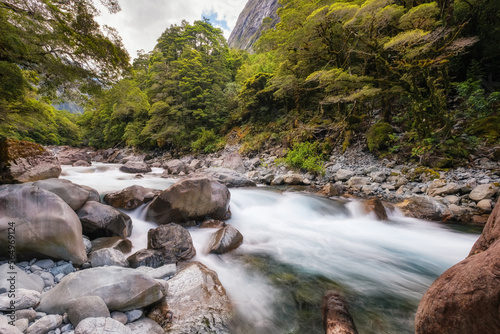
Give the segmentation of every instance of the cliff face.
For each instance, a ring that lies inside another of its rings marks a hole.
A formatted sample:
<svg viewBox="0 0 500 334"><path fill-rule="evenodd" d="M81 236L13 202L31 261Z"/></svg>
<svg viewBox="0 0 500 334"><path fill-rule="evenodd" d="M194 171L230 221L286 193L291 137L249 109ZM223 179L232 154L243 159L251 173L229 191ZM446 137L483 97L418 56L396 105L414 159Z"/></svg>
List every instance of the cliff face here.
<svg viewBox="0 0 500 334"><path fill-rule="evenodd" d="M240 14L235 27L230 36L228 42L231 48L250 50L261 34L263 27L263 19L270 17L271 21L271 27L274 27L279 20L279 18L276 12L279 6L278 0L248 0L247 4Z"/></svg>

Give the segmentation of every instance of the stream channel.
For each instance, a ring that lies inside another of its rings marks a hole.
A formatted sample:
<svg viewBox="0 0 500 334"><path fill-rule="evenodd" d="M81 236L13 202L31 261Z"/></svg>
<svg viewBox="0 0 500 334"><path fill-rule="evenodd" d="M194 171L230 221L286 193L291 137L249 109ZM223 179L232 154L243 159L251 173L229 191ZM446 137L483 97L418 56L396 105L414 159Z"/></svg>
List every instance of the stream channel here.
<svg viewBox="0 0 500 334"><path fill-rule="evenodd" d="M342 291L360 334L393 334L414 333L414 317L419 301L432 282L447 269L467 256L480 231L404 217L396 211L389 213L389 221L378 221L372 216L361 213L359 202L327 199L299 192L286 191L263 187L251 188L231 188L231 219L226 221L242 233L245 241L238 249L223 255L205 254L212 229L189 228L197 254L193 260L199 261L215 271L239 313L239 321L234 333L324 333L321 316L321 301L325 291L333 289ZM102 195L120 190L135 184L163 191L178 180L159 177L164 169L158 168L140 178L119 171L120 165L95 163L90 167L63 167L62 178L95 188ZM146 247L148 230L158 225L144 220L145 206L132 211L125 211L133 220L132 240L134 247L133 252Z"/></svg>

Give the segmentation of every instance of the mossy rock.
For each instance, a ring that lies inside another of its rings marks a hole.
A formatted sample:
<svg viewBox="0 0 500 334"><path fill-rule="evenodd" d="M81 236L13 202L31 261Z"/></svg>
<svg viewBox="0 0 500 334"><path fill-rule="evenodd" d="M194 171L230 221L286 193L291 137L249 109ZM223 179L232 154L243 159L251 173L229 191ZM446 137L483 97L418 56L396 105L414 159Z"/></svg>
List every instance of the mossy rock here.
<svg viewBox="0 0 500 334"><path fill-rule="evenodd" d="M367 141L368 147L371 152L376 151L381 151L388 148L388 144L390 140L389 134L393 133L393 127L388 123L384 122L380 122L373 125L368 131L366 135L366 139Z"/></svg>
<svg viewBox="0 0 500 334"><path fill-rule="evenodd" d="M500 116L491 116L486 118L485 118L474 121L471 126L466 131L471 135L476 136L480 138L485 138L490 143L495 143L500 137Z"/></svg>
<svg viewBox="0 0 500 334"><path fill-rule="evenodd" d="M41 145L34 143L26 141L21 141L9 139L5 139L0 144L0 161L6 163L21 158L25 158L42 154L46 151Z"/></svg>

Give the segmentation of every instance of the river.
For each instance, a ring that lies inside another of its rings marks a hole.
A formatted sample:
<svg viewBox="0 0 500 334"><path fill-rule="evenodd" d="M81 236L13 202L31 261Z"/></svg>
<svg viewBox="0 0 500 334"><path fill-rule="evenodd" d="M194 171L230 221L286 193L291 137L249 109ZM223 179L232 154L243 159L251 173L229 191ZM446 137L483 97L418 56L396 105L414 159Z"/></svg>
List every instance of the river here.
<svg viewBox="0 0 500 334"><path fill-rule="evenodd" d="M216 272L240 315L235 333L323 333L321 318L321 298L327 289L341 290L347 300L352 315L360 333L392 333L396 334L413 333L413 320L419 300L433 281L448 268L465 258L478 236L478 232L465 232L452 226L404 217L396 211L389 213L389 221L379 221L370 215L362 214L358 202L326 199L298 192L284 191L263 187L250 189L230 189L232 218L228 222L244 235L244 242L237 250L223 255L205 254L212 229L189 228L197 253L195 258ZM161 178L162 169L155 169L141 178L118 171L119 164L95 164L90 167L64 167L62 178L95 188L102 195L136 184L162 190L172 185L177 180ZM144 220L144 205L136 210L126 212L133 220L132 240L135 251L146 247L148 230L157 226Z"/></svg>

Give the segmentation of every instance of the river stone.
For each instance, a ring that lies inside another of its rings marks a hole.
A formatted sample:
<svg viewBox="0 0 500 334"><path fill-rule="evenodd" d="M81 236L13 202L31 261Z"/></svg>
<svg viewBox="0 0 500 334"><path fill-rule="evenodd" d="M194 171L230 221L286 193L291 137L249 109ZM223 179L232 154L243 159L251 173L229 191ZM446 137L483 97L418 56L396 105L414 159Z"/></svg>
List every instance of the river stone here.
<svg viewBox="0 0 500 334"><path fill-rule="evenodd" d="M365 177L353 176L347 182L347 186L353 188L362 188L362 187L371 183L371 181L369 177Z"/></svg>
<svg viewBox="0 0 500 334"><path fill-rule="evenodd" d="M127 215L108 205L107 205L92 201L86 203L77 213L82 225L84 234L88 236L92 239L102 237L118 236L121 237L130 237L132 230L132 219Z"/></svg>
<svg viewBox="0 0 500 334"><path fill-rule="evenodd" d="M128 323L126 327L130 330L132 334L164 334L165 332L161 326L159 325L154 321L148 318L143 318L129 324Z"/></svg>
<svg viewBox="0 0 500 334"><path fill-rule="evenodd" d="M66 146L60 148L60 150L56 154L57 158L58 158L62 165L72 165L79 161L83 161L90 165L91 161L91 157L89 153L87 148L78 148Z"/></svg>
<svg viewBox="0 0 500 334"><path fill-rule="evenodd" d="M218 228L225 227L226 225L226 223L220 220L210 219L203 221L199 227L200 228Z"/></svg>
<svg viewBox="0 0 500 334"><path fill-rule="evenodd" d="M18 259L31 259L35 257L62 259L71 261L79 266L87 261L87 257L82 235L82 226L75 212L58 196L46 190L36 187L25 185L2 185L0 189L0 244L7 245L9 222L15 222L16 252ZM7 247L0 247L0 257L7 257Z"/></svg>
<svg viewBox="0 0 500 334"><path fill-rule="evenodd" d="M8 320L4 317L0 316L0 333L5 334L23 334L23 332L16 327L9 324L10 319Z"/></svg>
<svg viewBox="0 0 500 334"><path fill-rule="evenodd" d="M216 219L223 219L229 207L230 195L229 191L226 186L218 182L205 177L197 177L184 179L176 183L164 191L152 201L147 210L146 219L153 221L159 224L166 224L172 222L187 222L193 220L200 221L204 220L206 216Z"/></svg>
<svg viewBox="0 0 500 334"><path fill-rule="evenodd" d="M236 171L239 173L243 173L245 172L245 168L242 157L241 156L238 152L233 152L223 157L222 167L231 169Z"/></svg>
<svg viewBox="0 0 500 334"><path fill-rule="evenodd" d="M28 319L17 319L14 323L15 326L22 332L26 332L29 326L29 322Z"/></svg>
<svg viewBox="0 0 500 334"><path fill-rule="evenodd" d="M131 330L118 321L111 318L98 317L100 318L87 318L81 321L75 329L75 334L131 334Z"/></svg>
<svg viewBox="0 0 500 334"><path fill-rule="evenodd" d="M20 141L9 139L0 141L0 184L7 183L22 183L29 182L51 178L57 178L61 173L61 167L59 161L55 156L40 145L26 141Z"/></svg>
<svg viewBox="0 0 500 334"><path fill-rule="evenodd" d="M125 312L125 313L127 317L128 323L134 322L135 321L139 319L143 314L142 310L138 309L134 310L133 310Z"/></svg>
<svg viewBox="0 0 500 334"><path fill-rule="evenodd" d="M385 171L375 171L370 173L369 172L369 176L373 181L374 182L379 183L383 183L386 179L387 176L386 175Z"/></svg>
<svg viewBox="0 0 500 334"><path fill-rule="evenodd" d="M155 279L162 279L175 275L177 268L177 267L175 263L173 264L169 264L161 266L157 268L153 268L146 266L142 266L135 269L142 272L146 275Z"/></svg>
<svg viewBox="0 0 500 334"><path fill-rule="evenodd" d="M158 250L150 249L142 249L129 256L127 259L131 268L137 268L143 266L151 267L153 268L157 268L165 264L165 260L162 251Z"/></svg>
<svg viewBox="0 0 500 334"><path fill-rule="evenodd" d="M146 163L142 162L133 161L129 161L119 168L120 171L127 173L134 173L132 174L139 173L146 173L151 172L151 169Z"/></svg>
<svg viewBox="0 0 500 334"><path fill-rule="evenodd" d="M21 309L34 308L39 304L40 300L40 293L39 291L23 289L19 288L18 289L16 285L15 294L15 303L16 309ZM10 303L13 298L9 297L10 293L6 292L7 293L0 294L0 311L9 311Z"/></svg>
<svg viewBox="0 0 500 334"><path fill-rule="evenodd" d="M219 333L217 334L230 333L228 325L233 318L234 314L232 306L224 288L221 284L216 273L199 262L192 262L178 272L173 278L168 281L168 290L165 297L158 303L153 306L147 316L155 321L167 331L173 333Z"/></svg>
<svg viewBox="0 0 500 334"><path fill-rule="evenodd" d="M362 202L363 207L363 211L367 214L373 213L377 220L387 220L388 218L386 210L381 200L377 198L373 198Z"/></svg>
<svg viewBox="0 0 500 334"><path fill-rule="evenodd" d="M406 199L402 202L395 205L398 208L407 216L415 218L431 220L438 221L445 221L452 217L453 215L449 209L443 204L438 200L428 196L413 196Z"/></svg>
<svg viewBox="0 0 500 334"><path fill-rule="evenodd" d="M83 320L87 318L97 318L102 317L106 318L110 317L110 313L104 301L100 297L96 296L82 296L71 301L67 303L67 310L68 318L71 323L74 327L77 327L79 323Z"/></svg>
<svg viewBox="0 0 500 334"><path fill-rule="evenodd" d="M7 263L0 266L0 290L10 291L11 282L8 279L12 277L7 272L16 272L15 283L16 289L20 289L33 290L37 291L41 293L44 287L43 280L38 276L34 274L29 275L22 269L15 265L10 265Z"/></svg>
<svg viewBox="0 0 500 334"><path fill-rule="evenodd" d="M316 194L329 197L335 196L339 196L343 194L345 190L343 185L339 184L334 184L328 183Z"/></svg>
<svg viewBox="0 0 500 334"><path fill-rule="evenodd" d="M46 333L52 330L57 328L61 325L63 321L63 317L62 316L57 314L52 314L54 315L48 315L43 317L35 322L35 323L28 327L26 334L35 334Z"/></svg>
<svg viewBox="0 0 500 334"><path fill-rule="evenodd" d="M338 181L346 181L348 180L356 174L353 171L344 169L340 169L336 172L335 176L335 180Z"/></svg>
<svg viewBox="0 0 500 334"><path fill-rule="evenodd" d="M191 236L188 230L178 224L170 223L171 224L162 225L154 229L150 229L148 232L148 248L161 251L164 259L164 263L175 263L179 261L191 259L197 254L193 244Z"/></svg>
<svg viewBox="0 0 500 334"><path fill-rule="evenodd" d="M241 187L254 187L256 186L255 182L249 179L243 175L236 171L226 168L212 167L198 172L193 176L197 176L201 177L206 176L212 178L230 188Z"/></svg>
<svg viewBox="0 0 500 334"><path fill-rule="evenodd" d="M143 187L139 185L134 185L117 192L106 194L104 197L104 201L115 208L119 208L129 210L135 209L141 205L152 200L152 199L162 191L156 190Z"/></svg>
<svg viewBox="0 0 500 334"><path fill-rule="evenodd" d="M84 160L77 160L76 162L72 163L72 166L75 167L90 167L91 165L92 164Z"/></svg>
<svg viewBox="0 0 500 334"><path fill-rule="evenodd" d="M498 283L500 276L498 261L500 257L500 202L498 202L488 220L481 235L472 248L467 258L449 269L436 280L424 295L419 305L415 320L415 334L422 334L449 333L462 334L496 333L500 327L500 320L498 313L500 302L500 284Z"/></svg>
<svg viewBox="0 0 500 334"><path fill-rule="evenodd" d="M448 183L446 180L442 179L437 179L433 181L432 181L427 190L426 194L431 197L448 195L452 195L460 192L460 191L462 187L463 186L453 182Z"/></svg>
<svg viewBox="0 0 500 334"><path fill-rule="evenodd" d="M482 212L486 213L490 213L492 209L492 201L489 199L483 199L477 203L477 208L481 210Z"/></svg>
<svg viewBox="0 0 500 334"><path fill-rule="evenodd" d="M159 300L163 295L163 287L155 280L133 269L111 266L109 267L100 267L87 269L72 273L63 278L60 283L50 290L42 294L40 305L36 309L41 312L63 314L67 309L68 301L85 296L98 296L102 298L110 310L127 311L147 306Z"/></svg>
<svg viewBox="0 0 500 334"><path fill-rule="evenodd" d="M177 175L181 173L186 173L186 169L185 165L182 161L178 159L173 159L175 160L170 160L164 163L163 167L167 170L169 174L172 174Z"/></svg>
<svg viewBox="0 0 500 334"><path fill-rule="evenodd" d="M98 250L91 252L89 258L92 267L113 266L126 267L130 266L124 254L120 251L115 249L109 248L103 248Z"/></svg>
<svg viewBox="0 0 500 334"><path fill-rule="evenodd" d="M478 202L484 199L490 199L498 192L499 188L499 187L494 184L483 184L474 188L469 194L469 198L474 201Z"/></svg>
<svg viewBox="0 0 500 334"><path fill-rule="evenodd" d="M283 176L283 182L288 185L302 185L306 182L305 181L304 177L300 174L287 174Z"/></svg>
<svg viewBox="0 0 500 334"><path fill-rule="evenodd" d="M211 235L209 242L209 249L210 253L223 254L228 252L237 248L241 245L243 241L243 237L241 233L237 229L230 225L227 225L217 231Z"/></svg>
<svg viewBox="0 0 500 334"><path fill-rule="evenodd" d="M16 310L15 313L16 319L25 319L29 321L30 322L34 322L36 318L36 311L31 309L24 309L22 310Z"/></svg>
<svg viewBox="0 0 500 334"><path fill-rule="evenodd" d="M357 330L352 317L348 309L345 301L341 295L335 291L328 291L325 295L323 299L322 309L325 334L358 334Z"/></svg>
<svg viewBox="0 0 500 334"><path fill-rule="evenodd" d="M127 316L125 313L117 311L115 311L111 313L110 317L115 320L116 320L125 325L127 324L128 320Z"/></svg>
<svg viewBox="0 0 500 334"><path fill-rule="evenodd" d="M98 238L91 241L92 248L91 246L92 252L100 249L109 248L115 249L120 251L123 253L127 253L131 252L132 248L132 242L128 239L120 237L104 237L102 238Z"/></svg>
<svg viewBox="0 0 500 334"><path fill-rule="evenodd" d="M55 194L61 198L75 211L79 210L88 200L90 196L90 191L68 180L62 179L53 178L50 179L34 182L33 185L42 188L51 192Z"/></svg>

